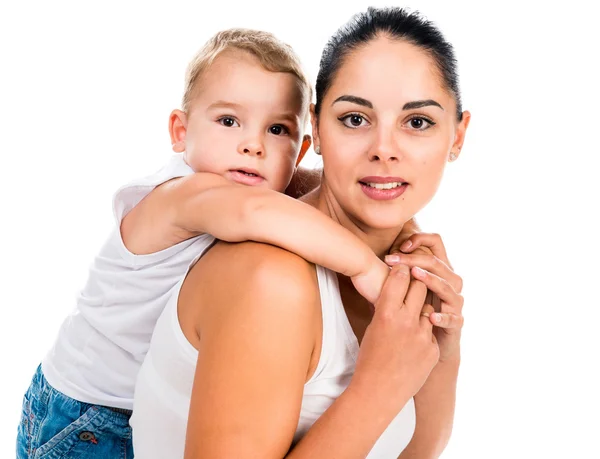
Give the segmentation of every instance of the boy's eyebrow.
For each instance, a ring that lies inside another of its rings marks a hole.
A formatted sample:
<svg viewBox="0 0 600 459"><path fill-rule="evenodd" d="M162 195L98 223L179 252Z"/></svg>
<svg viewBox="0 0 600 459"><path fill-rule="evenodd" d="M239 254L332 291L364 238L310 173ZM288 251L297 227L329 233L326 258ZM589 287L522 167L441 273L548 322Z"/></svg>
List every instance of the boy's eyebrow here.
<svg viewBox="0 0 600 459"><path fill-rule="evenodd" d="M277 115L277 118L283 119L295 124L299 124L299 117L297 113L293 112L285 112L287 113L282 113Z"/></svg>
<svg viewBox="0 0 600 459"><path fill-rule="evenodd" d="M437 102L431 99L426 99L428 100L422 100L410 102L406 103L403 107L403 110L407 110L416 109L428 106L436 106L443 110L444 110L442 106Z"/></svg>
<svg viewBox="0 0 600 459"><path fill-rule="evenodd" d="M357 96L349 95L343 95L339 97L332 103L332 107L337 102L345 101L357 104L358 105L364 106L372 109L373 108L373 104L369 101L363 98Z"/></svg>
<svg viewBox="0 0 600 459"><path fill-rule="evenodd" d="M208 109L221 108L241 108L241 105L235 103L229 102L222 100L218 100L209 106Z"/></svg>

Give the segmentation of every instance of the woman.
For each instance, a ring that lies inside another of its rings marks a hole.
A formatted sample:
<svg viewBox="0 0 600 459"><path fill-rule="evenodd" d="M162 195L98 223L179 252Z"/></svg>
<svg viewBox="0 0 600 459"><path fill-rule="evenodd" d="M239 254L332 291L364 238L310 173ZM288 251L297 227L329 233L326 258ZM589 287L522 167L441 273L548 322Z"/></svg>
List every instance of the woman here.
<svg viewBox="0 0 600 459"><path fill-rule="evenodd" d="M452 425L457 373L460 360L461 279L453 273L438 235L413 235L403 252L410 252L420 246L428 246L434 255L398 254L387 258L394 266L374 308L360 297L348 280L276 247L252 243L215 245L194 266L157 324L151 349L139 375L133 419L134 445L137 457L182 457L220 457L300 458L305 457L438 457L447 443ZM356 16L333 36L324 52L317 81L317 100L312 112L314 144L324 159L323 183L304 200L362 238L379 257L384 257L404 224L430 201L438 188L446 162L457 158L471 116L461 109L453 51L433 25L414 14L396 9L372 9ZM442 299L441 315L425 302L427 287Z"/></svg>

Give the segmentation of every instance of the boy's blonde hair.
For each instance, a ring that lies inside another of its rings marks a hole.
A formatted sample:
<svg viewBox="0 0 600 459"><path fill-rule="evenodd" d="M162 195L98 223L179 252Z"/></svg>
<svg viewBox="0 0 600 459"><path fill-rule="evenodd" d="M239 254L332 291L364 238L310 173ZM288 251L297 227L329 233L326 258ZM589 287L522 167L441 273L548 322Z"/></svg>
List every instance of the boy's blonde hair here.
<svg viewBox="0 0 600 459"><path fill-rule="evenodd" d="M209 40L191 61L186 72L185 89L181 108L187 113L196 91L197 82L204 71L206 71L218 56L227 50L236 49L247 52L257 58L264 69L273 72L284 72L292 74L297 78L303 95L305 118L308 113L308 108L312 99L312 89L307 77L304 73L299 58L290 46L277 39L273 34L266 32L240 28L235 28L219 32Z"/></svg>

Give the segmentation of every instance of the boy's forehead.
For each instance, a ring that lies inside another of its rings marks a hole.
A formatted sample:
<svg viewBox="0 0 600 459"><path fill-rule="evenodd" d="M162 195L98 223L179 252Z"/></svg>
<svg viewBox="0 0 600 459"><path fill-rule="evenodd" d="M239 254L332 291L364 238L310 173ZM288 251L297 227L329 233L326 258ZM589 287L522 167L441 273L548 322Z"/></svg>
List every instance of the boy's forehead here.
<svg viewBox="0 0 600 459"><path fill-rule="evenodd" d="M285 72L273 72L265 69L256 57L245 51L235 49L225 51L215 58L209 67L202 72L197 81L191 106L213 104L216 100L242 106L259 106L265 109L295 113L299 118L303 118L303 113L309 102L304 100L306 96L298 79L295 75Z"/></svg>

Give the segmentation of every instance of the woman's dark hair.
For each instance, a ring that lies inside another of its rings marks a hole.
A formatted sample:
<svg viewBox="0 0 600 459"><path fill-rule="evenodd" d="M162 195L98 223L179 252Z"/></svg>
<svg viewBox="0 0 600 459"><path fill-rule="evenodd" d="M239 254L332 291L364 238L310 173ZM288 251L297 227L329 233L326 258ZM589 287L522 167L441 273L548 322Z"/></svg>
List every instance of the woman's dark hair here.
<svg viewBox="0 0 600 459"><path fill-rule="evenodd" d="M387 36L392 39L403 40L423 49L433 58L437 65L445 85L454 97L456 102L458 119L462 119L462 109L459 89L456 58L451 44L446 41L440 31L429 21L420 16L417 12L410 12L405 9L395 7L387 8L377 8L371 7L366 11L355 15L331 37L323 51L316 83L316 98L315 113L319 115L322 102L343 62L347 55L380 35Z"/></svg>

